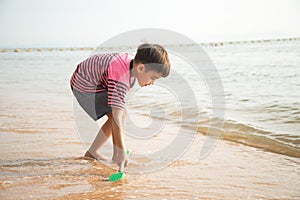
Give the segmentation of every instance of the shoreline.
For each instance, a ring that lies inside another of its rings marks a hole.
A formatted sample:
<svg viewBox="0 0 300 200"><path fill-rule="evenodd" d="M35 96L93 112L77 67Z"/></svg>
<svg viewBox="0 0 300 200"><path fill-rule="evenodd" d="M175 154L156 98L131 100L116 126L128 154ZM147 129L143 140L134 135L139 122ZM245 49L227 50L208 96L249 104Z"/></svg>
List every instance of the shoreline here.
<svg viewBox="0 0 300 200"><path fill-rule="evenodd" d="M33 148L27 156L23 152L23 162L18 162L22 148L17 149L4 159L1 155L1 195L2 199L34 198L57 199L80 199L84 198L97 199L111 198L116 199L131 199L135 198L158 199L156 198L179 199L185 198L192 199L236 199L241 198L258 199L296 199L300 197L300 182L298 178L300 174L299 168L300 160L295 158L263 151L250 147L226 141L219 140L211 153L203 159L199 160L195 154L199 153L199 149L205 137L201 136L197 137L190 149L180 158L169 166L155 172L142 174L127 173L127 179L113 184L102 180L115 170L106 166L102 163L97 161L89 161L82 159L83 151L82 144L74 137L74 133L67 133L70 140L64 149L48 148L42 152ZM33 139L39 138L41 134L27 134ZM63 145L66 141L58 140L57 146ZM23 136L23 134L14 134L15 139ZM38 155L35 160L30 159L33 155ZM50 147L51 140L45 144Z"/></svg>

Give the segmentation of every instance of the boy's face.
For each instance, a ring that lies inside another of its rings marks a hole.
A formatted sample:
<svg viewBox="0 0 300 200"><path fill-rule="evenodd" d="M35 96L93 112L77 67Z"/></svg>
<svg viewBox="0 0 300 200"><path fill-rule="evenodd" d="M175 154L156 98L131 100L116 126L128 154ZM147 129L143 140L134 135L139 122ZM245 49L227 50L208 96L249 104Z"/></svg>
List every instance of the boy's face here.
<svg viewBox="0 0 300 200"><path fill-rule="evenodd" d="M143 65L139 66L138 67L138 71L137 80L140 86L142 87L154 84L155 80L161 78L162 76L162 74L152 70L146 70L145 66Z"/></svg>

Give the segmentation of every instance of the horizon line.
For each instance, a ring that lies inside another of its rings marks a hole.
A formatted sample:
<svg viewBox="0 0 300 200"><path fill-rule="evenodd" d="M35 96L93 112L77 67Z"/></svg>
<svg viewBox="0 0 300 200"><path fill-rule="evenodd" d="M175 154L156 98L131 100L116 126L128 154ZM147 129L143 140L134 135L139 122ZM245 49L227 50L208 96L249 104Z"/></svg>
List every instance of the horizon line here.
<svg viewBox="0 0 300 200"><path fill-rule="evenodd" d="M20 48L16 47L4 48L0 48L0 52L12 52L10 51L16 52L20 52L24 51L28 52L39 51L46 51L44 50L53 51L80 51L91 50L95 50L99 47L85 46L79 46L67 47L61 46L63 47L28 47ZM212 46L210 47L215 47L227 45L239 44L256 43L261 43L274 42L274 41L278 42L283 41L287 41L300 40L300 37L286 37L288 38L267 39L247 40L227 41L209 42L197 43L195 43L200 45L201 46L207 47ZM195 44L190 44L178 43L176 44L167 44L163 45L166 47L171 46L181 46L179 47L186 46L191 46ZM127 47L134 47L130 45L127 46L117 46L105 47L105 49L123 48ZM104 50L104 47L99 48Z"/></svg>

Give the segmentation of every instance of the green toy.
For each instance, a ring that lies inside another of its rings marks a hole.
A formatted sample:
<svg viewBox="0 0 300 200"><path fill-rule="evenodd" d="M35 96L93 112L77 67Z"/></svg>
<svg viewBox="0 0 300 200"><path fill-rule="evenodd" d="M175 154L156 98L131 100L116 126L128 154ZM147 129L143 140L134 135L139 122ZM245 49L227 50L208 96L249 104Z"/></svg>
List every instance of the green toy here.
<svg viewBox="0 0 300 200"><path fill-rule="evenodd" d="M110 175L109 180L109 181L114 182L115 182L124 178L125 176L124 167L125 169L125 162L121 164L119 172L115 173ZM130 155L130 150L126 150L126 154L129 155Z"/></svg>

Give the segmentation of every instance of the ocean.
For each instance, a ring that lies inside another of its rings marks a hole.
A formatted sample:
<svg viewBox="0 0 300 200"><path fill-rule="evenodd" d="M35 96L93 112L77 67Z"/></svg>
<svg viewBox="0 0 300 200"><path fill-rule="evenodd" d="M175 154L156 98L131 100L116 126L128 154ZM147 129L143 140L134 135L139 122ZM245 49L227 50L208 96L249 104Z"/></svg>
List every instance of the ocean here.
<svg viewBox="0 0 300 200"><path fill-rule="evenodd" d="M133 164L133 178L127 180L125 189L122 185L114 185L113 189L105 183L100 180L115 169L99 163L87 161L81 158L87 146L81 144L92 142L96 132L87 135L80 133L72 95L69 84L69 80L78 63L85 59L93 52L89 49L61 51L57 50L51 51L16 52L10 51L0 53L0 67L1 115L0 120L1 154L0 158L1 178L1 199L10 199L65 198L74 199L84 197L95 198L101 194L106 198L113 197L121 199L128 199L141 197L162 198L164 194L176 190L179 179L170 178L170 183L162 177L163 173L154 174L155 178L147 178L150 174L142 177L152 183L151 187L134 175L146 166L152 167L158 163L148 165L144 163L150 162L145 151L149 154L169 145L171 140L175 138L179 128L183 127L185 132L204 138L210 130L214 131L214 121L221 121L223 125L214 136L219 141L211 152L218 152L218 148L236 153L237 157L224 153L247 169L247 161L239 161L243 156L243 148L255 153L247 158L258 159L266 158L271 162L284 158L287 168L279 177L286 180L282 182L292 182L299 177L300 136L300 40L276 40L256 42L244 42L226 43L216 46L207 44L202 47L216 68L224 89L223 97L225 102L223 109L225 114L223 119L212 118L213 106L211 92L202 76L195 75L189 63L176 54L170 54L172 69L188 82L196 98L198 107L189 103L189 96L179 100L177 92L165 87L160 79L152 86L141 88L136 85L128 97L128 106L130 122L135 122L138 129L129 126L126 137L129 145L137 155L143 154L142 157L133 157L136 163L140 162L146 165ZM283 187L275 193L268 190L253 188L248 193L238 192L234 195L228 191L234 187L229 184L218 193L216 187L214 191L204 186L207 196L198 192L190 193L191 188L199 183L199 179L189 179L182 191L171 195L174 199L187 198L196 198L221 199L225 197L239 198L245 195L254 198L282 198L293 199L299 197L299 180L291 187ZM218 164L199 160L199 147L192 153L195 157L187 159L180 158L162 167L171 166L171 171L164 172L171 176L177 170L196 167L206 162L215 166L219 173ZM251 183L230 179L236 186ZM203 182L217 178L217 174L209 178L207 170ZM95 193L95 187L104 188L101 193ZM182 45L188 53L192 47ZM145 191L138 190L139 184L144 186ZM109 146L104 153L110 155ZM290 177L283 175L290 171ZM31 187L36 187L36 191L32 192ZM172 74L165 79L173 79ZM167 186L159 186L161 181ZM266 187L273 187L266 182ZM131 132L139 129L139 133ZM105 171L99 173L96 169ZM265 162L262 166L269 166ZM112 50L118 52L118 48ZM182 116L183 110L186 116Z"/></svg>
<svg viewBox="0 0 300 200"><path fill-rule="evenodd" d="M226 108L226 120L224 126L224 137L233 141L237 141L245 144L263 148L278 153L282 153L300 158L299 149L300 142L299 138L300 128L299 124L300 120L299 86L300 67L299 68L300 58L299 54L300 42L299 41L275 42L251 44L239 44L226 47L207 49L208 53L214 62L221 76L225 88ZM256 137L254 144L251 137ZM235 136L243 138L235 140Z"/></svg>

